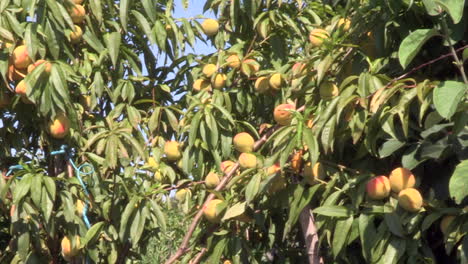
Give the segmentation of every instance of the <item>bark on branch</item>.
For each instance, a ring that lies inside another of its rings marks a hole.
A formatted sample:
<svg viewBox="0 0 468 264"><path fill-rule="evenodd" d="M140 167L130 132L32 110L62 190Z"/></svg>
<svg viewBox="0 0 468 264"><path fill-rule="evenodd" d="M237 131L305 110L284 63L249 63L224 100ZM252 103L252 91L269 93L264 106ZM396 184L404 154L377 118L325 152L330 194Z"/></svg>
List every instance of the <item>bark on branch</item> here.
<svg viewBox="0 0 468 264"><path fill-rule="evenodd" d="M317 229L315 223L314 217L310 209L312 208L308 205L301 211L300 215L299 220L303 234L306 246L306 252L308 256L309 262L311 264L323 264L323 260L320 258L319 251L319 247Z"/></svg>

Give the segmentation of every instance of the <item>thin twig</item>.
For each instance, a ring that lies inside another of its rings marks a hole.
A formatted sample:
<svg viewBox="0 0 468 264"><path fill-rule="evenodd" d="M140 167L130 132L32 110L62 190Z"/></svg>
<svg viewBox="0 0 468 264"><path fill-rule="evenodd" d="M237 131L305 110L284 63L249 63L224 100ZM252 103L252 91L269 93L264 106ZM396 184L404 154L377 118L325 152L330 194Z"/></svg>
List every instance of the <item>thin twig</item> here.
<svg viewBox="0 0 468 264"><path fill-rule="evenodd" d="M196 264L200 263L200 262L202 258L206 253L207 252L207 248L202 248L201 250L194 259L189 262L189 264Z"/></svg>
<svg viewBox="0 0 468 264"><path fill-rule="evenodd" d="M447 24L444 17L443 19L442 17L442 27L444 32L444 36L445 40L449 43L450 51L451 49L451 54L453 57L455 61L455 63L461 74L464 81L465 85L468 85L468 80L464 70L463 63L458 57L457 53L454 48L452 42L452 41L449 35L449 32Z"/></svg>
<svg viewBox="0 0 468 264"><path fill-rule="evenodd" d="M196 185L205 183L205 181L193 181L191 182L186 182L179 184L178 185L165 188L163 189L166 191L170 191L175 189L179 189L183 187L183 188L188 187L192 185Z"/></svg>

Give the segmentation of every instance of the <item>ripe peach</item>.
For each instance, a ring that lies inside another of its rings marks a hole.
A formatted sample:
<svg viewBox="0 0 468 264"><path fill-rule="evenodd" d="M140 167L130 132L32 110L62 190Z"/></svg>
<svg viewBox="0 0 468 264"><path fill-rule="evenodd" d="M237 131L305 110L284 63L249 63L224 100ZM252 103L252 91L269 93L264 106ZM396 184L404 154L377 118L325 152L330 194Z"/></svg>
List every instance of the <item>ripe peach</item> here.
<svg viewBox="0 0 468 264"><path fill-rule="evenodd" d="M311 185L315 184L317 179L321 180L325 179L326 175L325 171L321 163L320 162L316 162L312 168L310 161L309 163L308 162L304 167L303 176L307 183Z"/></svg>
<svg viewBox="0 0 468 264"><path fill-rule="evenodd" d="M207 36L211 36L216 35L219 29L219 24L217 20L213 19L205 19L202 23L201 25L204 32Z"/></svg>
<svg viewBox="0 0 468 264"><path fill-rule="evenodd" d="M263 77L264 76L257 78L257 79L254 86L256 92L261 93L263 93L267 91L269 87L269 81L267 77Z"/></svg>
<svg viewBox="0 0 468 264"><path fill-rule="evenodd" d="M250 153L241 153L238 160L240 167L244 169L252 168L256 168L257 164L257 159L255 155Z"/></svg>
<svg viewBox="0 0 468 264"><path fill-rule="evenodd" d="M280 73L276 73L272 75L271 75L269 79L269 86L274 90L279 90L281 88L282 82L282 77Z"/></svg>
<svg viewBox="0 0 468 264"><path fill-rule="evenodd" d="M198 79L194 82L193 87L193 91L198 92L202 90L205 90L210 91L211 89L211 85L209 81L207 80L202 79Z"/></svg>
<svg viewBox="0 0 468 264"><path fill-rule="evenodd" d="M218 174L214 172L209 172L205 179L205 185L208 189L212 189L216 188L216 187L219 183L220 182L220 178Z"/></svg>
<svg viewBox="0 0 468 264"><path fill-rule="evenodd" d="M5 108L9 105L11 101L11 97L6 93L0 93L0 109Z"/></svg>
<svg viewBox="0 0 468 264"><path fill-rule="evenodd" d="M50 73L52 68L52 64L45 60L42 59L38 60L34 63L29 65L27 68L27 72L30 73L37 67L41 64L44 63L45 63L45 67L44 70L46 73Z"/></svg>
<svg viewBox="0 0 468 264"><path fill-rule="evenodd" d="M253 150L254 144L255 142L253 137L249 134L245 132L241 132L241 133L236 134L233 139L233 144L235 149L240 152L252 152Z"/></svg>
<svg viewBox="0 0 468 264"><path fill-rule="evenodd" d="M339 90L336 84L332 82L327 81L325 82L324 82L320 85L319 90L320 95L323 100L329 100L338 95L339 94Z"/></svg>
<svg viewBox="0 0 468 264"><path fill-rule="evenodd" d="M68 237L64 237L61 242L62 254L65 260L70 261L71 259L79 254L80 240L79 236L75 236L75 241L74 245L73 245Z"/></svg>
<svg viewBox="0 0 468 264"><path fill-rule="evenodd" d="M324 41L330 37L329 33L325 30L321 29L314 29L310 32L309 39L313 46L317 47L321 46Z"/></svg>
<svg viewBox="0 0 468 264"><path fill-rule="evenodd" d="M175 199L179 202L184 202L186 198L188 193L188 189L186 188L182 188L184 189L179 189L175 194Z"/></svg>
<svg viewBox="0 0 468 264"><path fill-rule="evenodd" d="M216 212L219 210L216 210L218 205L222 203L223 201L218 199L214 199L210 201L203 207L203 212L204 216L209 222L213 223L217 223L221 220L222 212Z"/></svg>
<svg viewBox="0 0 468 264"><path fill-rule="evenodd" d="M164 148L164 152L168 160L173 161L175 161L181 158L182 156L181 149L180 151L180 146L179 142L175 141L167 141L165 144Z"/></svg>
<svg viewBox="0 0 468 264"><path fill-rule="evenodd" d="M445 235L447 234L448 228L452 222L456 217L452 215L447 215L443 217L440 223L440 228L441 232Z"/></svg>
<svg viewBox="0 0 468 264"><path fill-rule="evenodd" d="M422 207L423 199L420 193L417 189L411 188L406 188L399 192L398 197L398 204L404 209L410 212L418 212L421 208Z"/></svg>
<svg viewBox="0 0 468 264"><path fill-rule="evenodd" d="M216 74L212 82L212 87L219 90L223 88L226 84L227 77L226 74L222 73L217 73L219 74Z"/></svg>
<svg viewBox="0 0 468 264"><path fill-rule="evenodd" d="M29 56L26 45L20 45L14 49L12 56L12 60L15 68L18 69L26 69L32 62L31 58Z"/></svg>
<svg viewBox="0 0 468 264"><path fill-rule="evenodd" d="M292 67L292 76L293 78L297 78L305 74L306 74L305 66L307 65L301 62L296 62Z"/></svg>
<svg viewBox="0 0 468 264"><path fill-rule="evenodd" d="M351 25L351 21L349 19L341 18L340 18L337 24L338 26L339 29L340 27L343 31L347 31L349 30Z"/></svg>
<svg viewBox="0 0 468 264"><path fill-rule="evenodd" d="M68 134L70 126L70 122L68 118L62 113L56 115L54 121L50 123L49 128L49 132L53 138L60 139L62 139Z"/></svg>
<svg viewBox="0 0 468 264"><path fill-rule="evenodd" d="M280 167L279 163L276 163L271 166L267 168L267 175L270 176L277 173L281 171L281 167Z"/></svg>
<svg viewBox="0 0 468 264"><path fill-rule="evenodd" d="M391 188L389 179L385 176L378 176L369 180L366 186L366 190L368 195L371 199L378 200L386 198L390 195Z"/></svg>
<svg viewBox="0 0 468 264"><path fill-rule="evenodd" d="M231 169L235 164L236 163L230 160L226 160L226 161L221 162L220 167L221 167L221 171L225 174L229 173L229 172Z"/></svg>
<svg viewBox="0 0 468 264"><path fill-rule="evenodd" d="M241 72L246 75L249 76L256 74L260 69L260 66L256 60L252 59L246 59L242 62L241 67Z"/></svg>
<svg viewBox="0 0 468 264"><path fill-rule="evenodd" d="M228 62L228 67L236 69L239 69L241 65L241 62L239 56L235 54L231 55L225 60Z"/></svg>
<svg viewBox="0 0 468 264"><path fill-rule="evenodd" d="M415 178L411 171L407 169L402 167L398 167L393 170L390 174L389 178L392 191L396 192L397 193L404 189L414 187L416 182Z"/></svg>
<svg viewBox="0 0 468 264"><path fill-rule="evenodd" d="M15 93L21 96L26 96L27 90L27 86L25 81L23 80L22 80L16 85L15 89Z"/></svg>
<svg viewBox="0 0 468 264"><path fill-rule="evenodd" d="M86 12L85 8L81 5L80 4L76 4L74 7L69 10L69 13L72 20L74 24L80 24L84 21L86 13Z"/></svg>
<svg viewBox="0 0 468 264"><path fill-rule="evenodd" d="M289 110L295 110L295 106L292 104L279 104L274 110L274 118L277 123L281 125L288 125L291 123L293 115Z"/></svg>
<svg viewBox="0 0 468 264"><path fill-rule="evenodd" d="M203 67L202 71L203 73L207 78L212 78L210 77L218 71L216 70L218 70L216 65L214 64L207 64Z"/></svg>
<svg viewBox="0 0 468 264"><path fill-rule="evenodd" d="M74 31L70 33L69 38L70 36L70 41L72 44L76 44L80 42L82 38L83 32L80 26L75 25L75 29Z"/></svg>

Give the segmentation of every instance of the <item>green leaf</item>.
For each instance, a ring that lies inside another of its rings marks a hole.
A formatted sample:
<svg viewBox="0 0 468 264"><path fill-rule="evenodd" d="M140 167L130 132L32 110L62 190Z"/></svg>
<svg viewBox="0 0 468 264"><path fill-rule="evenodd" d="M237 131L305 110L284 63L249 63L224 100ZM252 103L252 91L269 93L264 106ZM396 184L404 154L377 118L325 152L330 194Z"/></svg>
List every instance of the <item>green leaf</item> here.
<svg viewBox="0 0 468 264"><path fill-rule="evenodd" d="M135 10L131 10L132 13L138 21L139 24L144 33L152 45L156 44L156 39L151 29L151 27L146 19L142 14Z"/></svg>
<svg viewBox="0 0 468 264"><path fill-rule="evenodd" d="M391 139L382 144L382 145L379 149L379 154L380 158L383 158L387 157L391 155L396 151L405 145L405 143L395 139Z"/></svg>
<svg viewBox="0 0 468 264"><path fill-rule="evenodd" d="M104 36L111 60L114 67L116 67L119 53L119 50L121 42L121 35L117 32L114 32L107 34Z"/></svg>
<svg viewBox="0 0 468 264"><path fill-rule="evenodd" d="M346 241L348 237L349 232L354 220L353 216L351 216L347 219L339 220L337 220L334 231L332 247L332 251L334 256L337 257Z"/></svg>
<svg viewBox="0 0 468 264"><path fill-rule="evenodd" d="M454 24L458 24L461 20L463 16L463 13L465 4L465 0L447 0L439 1L441 0L436 0L436 3L440 5L451 17L454 23Z"/></svg>
<svg viewBox="0 0 468 264"><path fill-rule="evenodd" d="M122 26L125 31L128 31L127 25L128 21L128 9L130 1L131 0L121 0L120 2L120 6L119 11L120 21Z"/></svg>
<svg viewBox="0 0 468 264"><path fill-rule="evenodd" d="M106 222L100 221L102 222L95 223L87 232L83 240L82 241L83 247L86 247L87 244L94 244L98 238L105 223Z"/></svg>
<svg viewBox="0 0 468 264"><path fill-rule="evenodd" d="M207 263L220 263L220 260L222 256L225 246L226 248L227 241L225 237L223 237L216 245L213 250L211 254Z"/></svg>
<svg viewBox="0 0 468 264"><path fill-rule="evenodd" d="M332 205L328 205L326 206L322 206L317 208L312 211L317 214L322 215L333 217L347 217L351 216L351 212L352 213L350 209L344 206Z"/></svg>
<svg viewBox="0 0 468 264"><path fill-rule="evenodd" d="M441 116L447 119L450 119L456 111L458 105L463 98L463 94L467 91L468 87L466 87L464 83L453 81L444 81L439 84L434 90L433 95L434 104L437 111Z"/></svg>
<svg viewBox="0 0 468 264"><path fill-rule="evenodd" d="M23 177L21 180L16 186L13 192L13 196L14 198L13 202L14 204L18 204L23 197L28 193L31 187L31 182L32 184L33 176L30 174L28 174L24 176Z"/></svg>
<svg viewBox="0 0 468 264"><path fill-rule="evenodd" d="M428 14L432 16L436 16L439 15L438 6L435 2L434 0L423 0L423 3L425 7Z"/></svg>
<svg viewBox="0 0 468 264"><path fill-rule="evenodd" d="M245 194L246 196L246 202L249 203L254 199L257 194L259 190L261 179L262 174L260 173L258 173L251 179L246 188Z"/></svg>
<svg viewBox="0 0 468 264"><path fill-rule="evenodd" d="M418 29L411 33L401 42L398 53L399 61L403 68L406 68L417 54L423 45L426 41L434 36L438 35L437 29Z"/></svg>
<svg viewBox="0 0 468 264"><path fill-rule="evenodd" d="M372 249L374 245L375 235L377 232L373 223L374 217L365 214L361 214L359 217L359 231L360 239L362 246L362 250L364 258L370 262L371 256L371 249Z"/></svg>
<svg viewBox="0 0 468 264"><path fill-rule="evenodd" d="M455 170L450 179L449 184L449 188L450 196L454 199L457 204L462 204L464 201L468 196L468 160L466 160L459 163L455 169Z"/></svg>
<svg viewBox="0 0 468 264"><path fill-rule="evenodd" d="M237 203L228 209L227 210L222 219L222 221L224 221L233 218L242 214L245 212L246 202L241 202L243 203Z"/></svg>
<svg viewBox="0 0 468 264"><path fill-rule="evenodd" d="M385 223L386 223L390 231L395 235L400 237L404 237L404 232L402 223L398 215L394 212L390 213L386 213L384 216Z"/></svg>

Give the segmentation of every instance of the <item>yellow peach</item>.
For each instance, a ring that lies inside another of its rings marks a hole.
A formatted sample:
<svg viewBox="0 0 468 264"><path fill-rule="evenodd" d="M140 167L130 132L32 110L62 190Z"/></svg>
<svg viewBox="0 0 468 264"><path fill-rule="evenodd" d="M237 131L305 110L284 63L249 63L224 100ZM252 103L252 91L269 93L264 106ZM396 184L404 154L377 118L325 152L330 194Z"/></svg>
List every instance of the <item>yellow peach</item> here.
<svg viewBox="0 0 468 264"><path fill-rule="evenodd" d="M335 97L339 94L339 90L336 84L332 82L327 81L325 82L324 82L320 85L319 90L320 95L323 100L329 100Z"/></svg>
<svg viewBox="0 0 468 264"><path fill-rule="evenodd" d="M201 25L204 32L207 36L212 36L217 34L219 29L219 24L217 20L213 19L205 19L202 23Z"/></svg>
<svg viewBox="0 0 468 264"><path fill-rule="evenodd" d="M257 159L255 155L250 153L241 153L238 160L239 162L240 167L244 169L255 168L256 168L257 164Z"/></svg>
<svg viewBox="0 0 468 264"><path fill-rule="evenodd" d="M165 144L164 148L164 152L168 160L173 161L179 160L182 156L181 149L180 151L180 146L179 142L175 141L167 141Z"/></svg>
<svg viewBox="0 0 468 264"><path fill-rule="evenodd" d="M264 76L257 78L257 79L254 85L255 91L259 93L263 93L267 91L269 87L269 79L267 77L263 77Z"/></svg>
<svg viewBox="0 0 468 264"><path fill-rule="evenodd" d="M389 179L385 176L378 176L369 180L366 186L366 190L368 195L371 199L377 200L387 198L390 194L391 190L390 183Z"/></svg>
<svg viewBox="0 0 468 264"><path fill-rule="evenodd" d="M309 39L313 46L317 47L321 46L324 41L330 38L330 36L328 32L326 30L322 29L313 29L310 33L309 35Z"/></svg>
<svg viewBox="0 0 468 264"><path fill-rule="evenodd" d="M214 172L209 172L205 179L205 185L208 189L212 189L216 188L216 187L219 183L220 182L220 178L218 174Z"/></svg>
<svg viewBox="0 0 468 264"><path fill-rule="evenodd" d="M208 80L200 79L196 79L193 85L193 91L198 92L202 90L205 90L210 91L211 89L211 85L209 81Z"/></svg>
<svg viewBox="0 0 468 264"><path fill-rule="evenodd" d="M79 236L75 236L75 244L73 245L68 237L64 237L61 242L61 253L65 260L70 261L71 259L79 254L80 240Z"/></svg>
<svg viewBox="0 0 468 264"><path fill-rule="evenodd" d="M326 175L325 171L321 163L320 162L316 162L312 168L310 161L304 167L303 175L307 183L311 185L315 184L317 179L321 180L325 179Z"/></svg>
<svg viewBox="0 0 468 264"><path fill-rule="evenodd" d="M398 197L398 204L404 209L410 212L418 212L421 208L422 207L423 199L420 193L417 189L411 188L406 188L399 192Z"/></svg>
<svg viewBox="0 0 468 264"><path fill-rule="evenodd" d="M241 133L236 134L233 139L233 144L235 149L240 152L252 152L253 150L254 144L255 142L253 137L249 134L245 132L241 132Z"/></svg>
<svg viewBox="0 0 468 264"><path fill-rule="evenodd" d="M76 44L80 42L82 38L83 32L80 26L75 25L75 29L74 31L70 33L69 37L72 44Z"/></svg>
<svg viewBox="0 0 468 264"><path fill-rule="evenodd" d="M228 67L236 69L239 69L241 65L241 61L238 55L234 54L232 55L230 55L226 60L228 64Z"/></svg>
<svg viewBox="0 0 468 264"><path fill-rule="evenodd" d="M222 73L217 73L219 74L216 74L212 81L212 86L214 89L218 89L218 90L223 88L224 86L225 88L227 78L226 74Z"/></svg>
<svg viewBox="0 0 468 264"><path fill-rule="evenodd" d="M289 110L295 110L295 106L291 104L279 104L274 110L274 118L277 123L281 125L288 125L291 123L293 115L292 112L288 111Z"/></svg>
<svg viewBox="0 0 468 264"><path fill-rule="evenodd" d="M38 60L34 63L29 65L27 68L27 72L30 73L37 67L42 64L44 63L45 67L44 70L46 73L50 73L52 68L52 64L45 60L41 59L39 60Z"/></svg>
<svg viewBox="0 0 468 264"><path fill-rule="evenodd" d="M74 7L69 10L69 13L72 20L74 24L79 24L83 22L85 18L86 12L85 8L81 5L80 4L76 4Z"/></svg>
<svg viewBox="0 0 468 264"><path fill-rule="evenodd" d="M397 193L404 189L414 187L416 182L416 180L414 176L411 171L407 169L402 167L398 167L393 170L390 174L389 178L392 191L396 192Z"/></svg>
<svg viewBox="0 0 468 264"><path fill-rule="evenodd" d="M214 64L207 64L203 67L202 72L207 78L212 78L210 77L218 71L216 70L218 70L216 65Z"/></svg>
<svg viewBox="0 0 468 264"><path fill-rule="evenodd" d="M269 79L269 85L271 89L275 90L279 90L281 88L282 82L282 77L280 73L276 73L272 75L271 75Z"/></svg>
<svg viewBox="0 0 468 264"><path fill-rule="evenodd" d="M32 62L31 58L29 56L28 51L26 45L20 45L14 49L12 56L12 60L15 68L18 69L27 69L27 68Z"/></svg>
<svg viewBox="0 0 468 264"><path fill-rule="evenodd" d="M203 214L204 216L209 222L214 223L218 223L221 219L221 211L220 213L217 209L217 206L222 203L223 203L223 201L218 199L214 199L210 201L203 207Z"/></svg>

